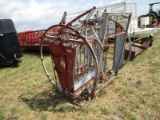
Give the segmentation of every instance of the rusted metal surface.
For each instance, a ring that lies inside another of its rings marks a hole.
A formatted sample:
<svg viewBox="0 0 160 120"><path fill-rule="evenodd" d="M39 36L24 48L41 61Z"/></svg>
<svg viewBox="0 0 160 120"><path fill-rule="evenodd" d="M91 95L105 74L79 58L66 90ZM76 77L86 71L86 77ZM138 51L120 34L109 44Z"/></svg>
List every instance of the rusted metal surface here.
<svg viewBox="0 0 160 120"><path fill-rule="evenodd" d="M38 31L27 31L18 33L18 38L20 42L20 44L22 49L39 49L40 43L41 38L43 34L45 31L46 30L40 30Z"/></svg>
<svg viewBox="0 0 160 120"><path fill-rule="evenodd" d="M75 58L76 50L75 48L71 48L66 46L64 46L60 43L51 43L50 45L50 49L52 57L52 61L53 60L55 64L55 68L58 74L58 75L62 89L67 90L69 92L73 92L73 85L72 87L73 82L74 68Z"/></svg>
<svg viewBox="0 0 160 120"><path fill-rule="evenodd" d="M60 92L62 92L72 99L76 99L80 100L92 98L104 87L110 83L118 73L119 68L123 66L124 62L124 47L128 29L131 17L131 13L106 13L105 11L98 14L95 6L93 8L85 12L74 18L68 22L66 22L67 14L65 12L59 25L54 25L49 28L44 32L41 43L41 56L42 64L47 76L51 82L57 89ZM48 71L44 61L43 50L43 46L45 39L50 40L49 44L51 56L54 66L54 72L58 77L58 82L54 82L54 79L50 75ZM54 30L56 27L57 31L53 33L52 30ZM100 78L105 78L103 80ZM110 39L112 42L110 43Z"/></svg>
<svg viewBox="0 0 160 120"><path fill-rule="evenodd" d="M40 49L41 38L46 30L38 30L34 31L30 31L20 32L18 34L18 38L22 49L38 50ZM46 39L45 40L43 45L44 49L45 50L49 50L49 44L50 40ZM55 29L50 30L51 34L52 34L56 33L57 29L58 28L53 28Z"/></svg>
<svg viewBox="0 0 160 120"><path fill-rule="evenodd" d="M149 37L141 38L138 39L133 41L131 45L131 53L130 58L129 55L129 50L130 52L129 47L128 43L125 48L125 57L124 58L125 60L128 59L128 56L130 61L131 60L134 60L134 58L145 50L149 47L152 46L152 40L153 42L152 37L154 36L150 35Z"/></svg>

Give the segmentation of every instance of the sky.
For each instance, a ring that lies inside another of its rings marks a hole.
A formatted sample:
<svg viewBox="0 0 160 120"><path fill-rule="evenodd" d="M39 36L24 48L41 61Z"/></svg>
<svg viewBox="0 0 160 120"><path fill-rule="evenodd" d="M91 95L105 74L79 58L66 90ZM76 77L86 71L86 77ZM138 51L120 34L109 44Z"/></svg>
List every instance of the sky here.
<svg viewBox="0 0 160 120"><path fill-rule="evenodd" d="M117 3L123 1L135 1L137 4L137 17L144 14L147 14L149 10L148 4L151 3L160 2L160 0L0 0L0 19L12 19L15 25L17 32L20 32L28 30L35 30L46 29L50 26L56 24L58 24L61 19L64 12L66 10L68 14L77 12L89 9L93 7L94 6L98 7L112 4ZM154 9L160 9L160 5L156 5Z"/></svg>

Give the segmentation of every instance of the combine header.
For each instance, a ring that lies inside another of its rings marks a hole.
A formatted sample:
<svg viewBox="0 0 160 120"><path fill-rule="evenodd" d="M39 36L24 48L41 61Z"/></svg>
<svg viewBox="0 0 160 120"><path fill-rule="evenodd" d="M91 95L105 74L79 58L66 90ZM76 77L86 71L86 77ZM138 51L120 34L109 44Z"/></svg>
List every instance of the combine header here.
<svg viewBox="0 0 160 120"><path fill-rule="evenodd" d="M69 21L66 21L67 17L67 13L65 12L60 23L52 26L45 31L42 38L41 43L41 59L43 67L48 78L58 92L61 92L71 99L80 101L81 100L92 99L98 92L109 84L115 77L118 73L118 71L126 62L130 56L130 51L126 60L124 60L125 54L125 44L131 43L130 39L126 41L127 34L131 18L131 13L107 13L106 10L102 11L97 10L95 6L93 8L81 14L74 18ZM45 58L43 54L43 45L45 42L45 40L49 40L49 48L51 56L52 63L55 78L53 79L47 69L45 62ZM132 44L129 44L129 47L127 46L130 50Z"/></svg>
<svg viewBox="0 0 160 120"><path fill-rule="evenodd" d="M27 31L18 33L18 38L22 49L26 49L39 50L40 46L40 44L41 38L43 34L45 31L46 30L38 30L36 31ZM50 41L45 41L44 48L45 50L49 50L48 47L49 49L49 44L48 42Z"/></svg>

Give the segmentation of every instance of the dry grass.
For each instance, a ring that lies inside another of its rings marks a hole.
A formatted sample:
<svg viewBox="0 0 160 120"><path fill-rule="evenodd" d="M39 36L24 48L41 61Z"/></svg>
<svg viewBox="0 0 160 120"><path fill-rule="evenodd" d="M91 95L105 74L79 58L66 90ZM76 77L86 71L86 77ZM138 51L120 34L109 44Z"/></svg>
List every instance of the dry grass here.
<svg viewBox="0 0 160 120"><path fill-rule="evenodd" d="M98 95L94 100L90 101L82 101L83 107L79 107L72 104L61 94L56 95L51 85L48 81L45 75L40 62L39 53L34 52L30 53L25 52L19 67L17 68L0 68L0 120L27 120L31 119L36 120L97 120L119 120L123 119L130 120L160 120L160 80L159 76L160 72L160 35L155 35L154 38L153 46L143 53L137 57L134 61L130 62L124 67L120 70L118 76L113 83L103 90Z"/></svg>

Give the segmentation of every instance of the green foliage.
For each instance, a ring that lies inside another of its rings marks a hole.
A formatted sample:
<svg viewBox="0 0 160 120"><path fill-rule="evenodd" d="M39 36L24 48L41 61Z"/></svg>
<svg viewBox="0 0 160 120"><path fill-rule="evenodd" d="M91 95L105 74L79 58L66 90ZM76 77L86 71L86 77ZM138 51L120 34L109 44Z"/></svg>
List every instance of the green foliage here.
<svg viewBox="0 0 160 120"><path fill-rule="evenodd" d="M41 116L41 120L47 120L47 115L46 114L42 114Z"/></svg>
<svg viewBox="0 0 160 120"><path fill-rule="evenodd" d="M4 113L4 107L2 106L0 106L0 120L4 120L5 119L4 115L3 111Z"/></svg>
<svg viewBox="0 0 160 120"><path fill-rule="evenodd" d="M103 108L101 108L101 110L102 114L107 115L110 113L109 109L105 107Z"/></svg>
<svg viewBox="0 0 160 120"><path fill-rule="evenodd" d="M0 120L5 120L5 118L3 114L0 114Z"/></svg>
<svg viewBox="0 0 160 120"><path fill-rule="evenodd" d="M136 116L132 115L130 116L130 120L137 120Z"/></svg>
<svg viewBox="0 0 160 120"><path fill-rule="evenodd" d="M68 105L62 105L64 104L60 105L57 109L56 107L53 111L56 112L65 112L72 111L76 108L74 106Z"/></svg>

